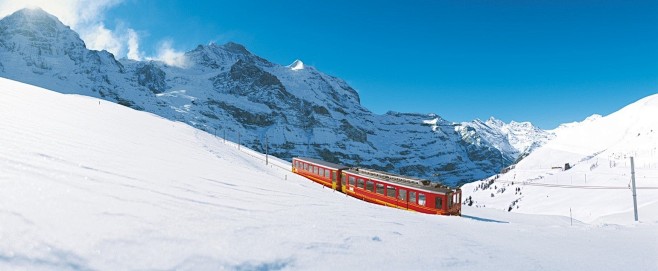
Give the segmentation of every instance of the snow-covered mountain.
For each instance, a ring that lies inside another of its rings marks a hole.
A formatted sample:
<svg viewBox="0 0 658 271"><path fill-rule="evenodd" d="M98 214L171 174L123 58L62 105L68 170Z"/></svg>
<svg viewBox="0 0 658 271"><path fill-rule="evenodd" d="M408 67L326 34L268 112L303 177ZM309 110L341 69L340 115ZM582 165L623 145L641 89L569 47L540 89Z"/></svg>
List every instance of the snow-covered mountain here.
<svg viewBox="0 0 658 271"><path fill-rule="evenodd" d="M568 217L519 214L464 206L462 218L420 214L372 204L333 191L290 172L290 163L274 158L266 165L261 154L219 139L186 124L172 121L112 103L84 96L63 94L0 78L0 253L0 270L389 270L657 270L656 251L656 224L618 225L570 223Z"/></svg>
<svg viewBox="0 0 658 271"><path fill-rule="evenodd" d="M632 199L630 157L634 157L639 215L640 221L658 221L658 116L658 93L635 102L608 116L594 115L583 121L560 126L553 131L555 138L533 152L519 163L508 173L465 185L463 189L465 198L471 197L475 206L494 208L515 212L566 215L571 211L576 219L587 222L599 220L629 222L633 220L633 203Z"/></svg>
<svg viewBox="0 0 658 271"><path fill-rule="evenodd" d="M513 121L506 123L493 117L485 122L478 119L472 122L464 122L459 130L465 140L479 144L484 141L497 149L501 150L507 160L511 160L516 162L547 142L554 138L554 131L545 131L536 127L529 122L517 122Z"/></svg>
<svg viewBox="0 0 658 271"><path fill-rule="evenodd" d="M0 76L51 89L63 93L72 93L101 98L167 118L187 123L204 130L263 152L266 142L272 155L285 159L298 155L317 157L325 160L380 169L420 177L452 184L480 179L495 173L517 160L520 155L545 142L551 136L527 123L504 124L496 121L465 123L453 123L433 114L389 113L377 116L361 105L358 93L343 80L323 73L297 60L288 66L272 63L250 52L243 46L235 43L202 45L184 54L184 65L173 66L157 61L118 60L109 52L88 50L77 34L54 17L39 9L24 9L0 20Z"/></svg>

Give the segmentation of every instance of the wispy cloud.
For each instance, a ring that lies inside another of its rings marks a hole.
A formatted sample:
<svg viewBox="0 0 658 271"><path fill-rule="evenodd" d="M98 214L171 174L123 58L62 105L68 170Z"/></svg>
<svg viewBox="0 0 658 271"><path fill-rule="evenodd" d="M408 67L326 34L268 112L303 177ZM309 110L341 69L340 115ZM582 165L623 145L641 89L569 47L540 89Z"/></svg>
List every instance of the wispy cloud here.
<svg viewBox="0 0 658 271"><path fill-rule="evenodd" d="M161 61L168 65L173 66L184 68L189 66L189 62L184 53L184 52L173 49L171 41L165 41L160 44L158 51L157 56L153 57L148 57L147 60L152 60Z"/></svg>
<svg viewBox="0 0 658 271"><path fill-rule="evenodd" d="M85 42L88 48L98 50L106 50L112 53L116 56L122 56L124 49L124 45L122 41L122 38L117 35L117 33L106 28L102 22L99 25L87 27L82 30L79 30L81 36Z"/></svg>
<svg viewBox="0 0 658 271"><path fill-rule="evenodd" d="M132 29L127 29L128 35L128 49L127 58L135 60L139 60L143 59L142 54L139 50L139 38L136 32Z"/></svg>

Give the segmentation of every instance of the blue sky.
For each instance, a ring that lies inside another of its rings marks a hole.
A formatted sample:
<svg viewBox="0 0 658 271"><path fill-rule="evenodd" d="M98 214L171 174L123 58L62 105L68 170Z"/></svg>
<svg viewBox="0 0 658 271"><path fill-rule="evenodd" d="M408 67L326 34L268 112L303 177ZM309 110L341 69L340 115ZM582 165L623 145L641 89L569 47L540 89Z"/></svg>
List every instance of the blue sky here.
<svg viewBox="0 0 658 271"><path fill-rule="evenodd" d="M505 0L467 1L300 1L152 1L125 0L111 3L103 12L101 17L107 29L132 28L139 34L139 47L145 55L154 55L164 41L179 51L191 50L198 44L236 42L243 44L252 52L273 62L285 65L298 58L324 72L344 79L359 92L363 105L379 115L390 110L404 112L436 113L450 121L468 121L476 118L485 119L494 116L505 121L531 121L542 128L551 129L561 123L581 120L594 113L606 115L641 98L658 92L658 1L509 1Z"/></svg>

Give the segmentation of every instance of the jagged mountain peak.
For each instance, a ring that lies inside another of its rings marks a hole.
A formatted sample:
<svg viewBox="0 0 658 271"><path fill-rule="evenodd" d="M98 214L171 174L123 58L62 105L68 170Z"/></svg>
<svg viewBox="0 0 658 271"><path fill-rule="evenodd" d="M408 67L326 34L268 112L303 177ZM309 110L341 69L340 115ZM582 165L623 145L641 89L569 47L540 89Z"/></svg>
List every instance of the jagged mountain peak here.
<svg viewBox="0 0 658 271"><path fill-rule="evenodd" d="M233 42L226 42L222 47L226 50L233 53L237 53L247 55L251 55L251 52L248 51L244 45Z"/></svg>
<svg viewBox="0 0 658 271"><path fill-rule="evenodd" d="M234 42L228 42L222 45L213 42L207 45L199 45L193 50L186 53L186 55L196 63L202 66L208 67L212 69L216 69L227 68L234 64L240 60L248 62L256 62L266 67L274 66L273 64L266 60L248 51L245 46Z"/></svg>
<svg viewBox="0 0 658 271"><path fill-rule="evenodd" d="M59 20L56 16L52 15L41 8L39 7L27 7L29 8L24 8L16 11L12 14L7 17L14 17L38 19L48 19L57 22L59 22Z"/></svg>
<svg viewBox="0 0 658 271"><path fill-rule="evenodd" d="M69 27L65 25L56 17L50 14L42 9L37 7L38 8L25 8L17 11L6 17L2 20L5 27L11 27L9 28L37 31L44 33L68 31L74 33Z"/></svg>
<svg viewBox="0 0 658 271"><path fill-rule="evenodd" d="M506 123L501 120L494 118L496 117L491 116L485 123L488 125L492 126L502 127L506 125Z"/></svg>
<svg viewBox="0 0 658 271"><path fill-rule="evenodd" d="M56 17L39 8L24 8L0 20L0 37L2 40L1 45L10 50L15 50L19 48L29 48L26 53L40 55L44 54L49 55L57 55L62 54L77 55L74 51L79 51L87 48L85 44L76 32L69 27L65 25Z"/></svg>

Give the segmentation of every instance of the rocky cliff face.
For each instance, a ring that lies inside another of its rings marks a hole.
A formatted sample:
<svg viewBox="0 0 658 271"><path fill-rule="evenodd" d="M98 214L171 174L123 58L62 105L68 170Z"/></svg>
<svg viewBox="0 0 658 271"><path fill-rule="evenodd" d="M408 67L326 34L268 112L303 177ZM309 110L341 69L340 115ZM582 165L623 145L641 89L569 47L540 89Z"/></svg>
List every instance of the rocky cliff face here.
<svg viewBox="0 0 658 271"><path fill-rule="evenodd" d="M411 114L390 112L383 115L375 115L361 105L358 93L343 80L323 73L298 61L288 66L275 64L251 53L243 46L235 43L202 45L184 54L190 64L184 68L170 66L156 61L116 60L113 55L105 51L88 50L77 34L54 17L38 9L20 11L0 20L0 76L67 93L73 93L103 98L140 110L151 112L172 120L178 120L236 142L240 134L240 143L257 150L263 150L266 137L272 154L285 159L300 155L314 157L334 162L375 168L452 184L476 180L495 173L512 162L534 145L540 145L550 138L549 134L528 124L493 122L452 123L434 114Z"/></svg>

